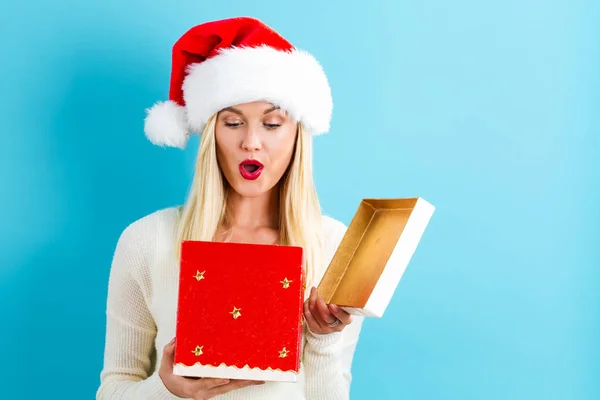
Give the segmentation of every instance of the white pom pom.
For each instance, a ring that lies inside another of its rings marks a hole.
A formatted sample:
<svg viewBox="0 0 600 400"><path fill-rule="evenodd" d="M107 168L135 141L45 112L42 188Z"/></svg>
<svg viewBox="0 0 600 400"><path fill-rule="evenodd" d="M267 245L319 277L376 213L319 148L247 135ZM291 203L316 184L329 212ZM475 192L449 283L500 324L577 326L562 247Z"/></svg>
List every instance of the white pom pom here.
<svg viewBox="0 0 600 400"><path fill-rule="evenodd" d="M188 138L188 125L185 110L185 108L170 100L164 102L160 102L156 104L147 111L147 116L145 120L144 129L146 137L155 145L185 148Z"/></svg>

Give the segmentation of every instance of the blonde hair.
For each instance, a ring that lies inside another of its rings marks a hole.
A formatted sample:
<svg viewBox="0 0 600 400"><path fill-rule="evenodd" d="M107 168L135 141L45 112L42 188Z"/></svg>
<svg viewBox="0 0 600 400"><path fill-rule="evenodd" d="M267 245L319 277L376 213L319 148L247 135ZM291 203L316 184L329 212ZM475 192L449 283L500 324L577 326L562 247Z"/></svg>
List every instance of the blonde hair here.
<svg viewBox="0 0 600 400"><path fill-rule="evenodd" d="M312 136L298 123L298 132L293 156L289 167L279 183L280 191L279 217L280 245L302 246L304 256L303 265L308 289L314 284L317 273L320 269L323 261L323 253L321 229L321 210L313 179L312 160ZM187 240L213 241L219 225L225 221L228 186L224 179L217 161L215 130L217 113L211 117L202 133L193 180L187 200L182 207L176 242L176 255L179 260L181 242Z"/></svg>

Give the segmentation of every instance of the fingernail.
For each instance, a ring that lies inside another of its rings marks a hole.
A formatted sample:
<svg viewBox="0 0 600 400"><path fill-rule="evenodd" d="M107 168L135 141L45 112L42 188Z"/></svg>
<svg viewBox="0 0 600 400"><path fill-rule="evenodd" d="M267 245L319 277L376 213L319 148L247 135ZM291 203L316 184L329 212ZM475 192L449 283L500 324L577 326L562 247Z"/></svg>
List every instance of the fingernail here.
<svg viewBox="0 0 600 400"><path fill-rule="evenodd" d="M229 383L229 379L222 379L218 381L220 382L218 383L225 384Z"/></svg>
<svg viewBox="0 0 600 400"><path fill-rule="evenodd" d="M339 308L335 305L333 304L331 305L330 306L333 311L338 311Z"/></svg>

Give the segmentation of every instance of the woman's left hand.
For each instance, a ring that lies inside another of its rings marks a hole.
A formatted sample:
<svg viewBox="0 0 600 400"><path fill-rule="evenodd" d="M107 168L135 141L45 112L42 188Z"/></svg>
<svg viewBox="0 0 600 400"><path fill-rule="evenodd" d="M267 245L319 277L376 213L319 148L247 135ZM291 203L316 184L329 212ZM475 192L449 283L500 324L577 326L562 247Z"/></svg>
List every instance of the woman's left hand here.
<svg viewBox="0 0 600 400"><path fill-rule="evenodd" d="M317 290L314 286L311 290L309 298L304 302L304 317L311 332L318 334L326 334L334 332L340 332L353 321L351 315L334 305L327 305L321 296L320 297Z"/></svg>

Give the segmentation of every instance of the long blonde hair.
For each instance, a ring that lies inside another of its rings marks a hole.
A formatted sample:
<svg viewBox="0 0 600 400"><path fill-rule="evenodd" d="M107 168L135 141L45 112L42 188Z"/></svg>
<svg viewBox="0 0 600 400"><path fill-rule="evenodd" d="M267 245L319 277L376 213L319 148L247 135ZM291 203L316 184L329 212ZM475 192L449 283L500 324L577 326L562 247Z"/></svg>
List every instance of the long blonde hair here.
<svg viewBox="0 0 600 400"><path fill-rule="evenodd" d="M321 230L321 210L313 178L312 136L302 128L302 124L298 124L298 131L294 154L289 167L279 183L280 191L279 218L280 244L299 246L303 248L306 283L308 289L312 286L323 261L323 248ZM211 117L202 133L193 180L188 197L182 208L176 242L176 255L179 260L181 243L185 240L213 241L218 228L226 217L226 208L228 185L224 179L217 161L215 130L217 114Z"/></svg>

